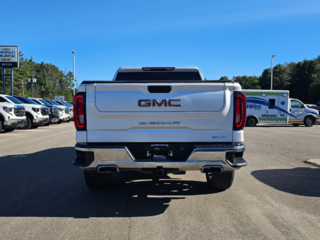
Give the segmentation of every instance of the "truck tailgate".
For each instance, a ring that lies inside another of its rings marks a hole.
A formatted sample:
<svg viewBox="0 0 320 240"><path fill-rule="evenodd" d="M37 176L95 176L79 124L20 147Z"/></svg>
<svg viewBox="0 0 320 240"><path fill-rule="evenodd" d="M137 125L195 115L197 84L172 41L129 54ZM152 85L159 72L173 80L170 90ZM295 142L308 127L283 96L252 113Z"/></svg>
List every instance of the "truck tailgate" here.
<svg viewBox="0 0 320 240"><path fill-rule="evenodd" d="M202 83L133 83L135 84L110 82L111 83L94 83L86 85L87 133L87 142L198 142L232 142L233 114L233 83L218 82ZM167 93L153 93L150 89L151 87L170 87L171 90Z"/></svg>

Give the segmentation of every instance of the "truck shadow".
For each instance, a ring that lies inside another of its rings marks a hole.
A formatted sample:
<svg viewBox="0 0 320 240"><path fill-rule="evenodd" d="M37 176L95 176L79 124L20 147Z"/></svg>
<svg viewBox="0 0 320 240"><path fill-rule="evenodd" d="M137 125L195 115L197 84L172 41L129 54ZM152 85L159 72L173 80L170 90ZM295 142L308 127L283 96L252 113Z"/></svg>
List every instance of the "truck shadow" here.
<svg viewBox="0 0 320 240"><path fill-rule="evenodd" d="M320 168L300 167L302 168L284 169L277 169L261 170L253 171L251 174L258 180L268 185L269 186L281 191L297 195L315 197L320 197Z"/></svg>
<svg viewBox="0 0 320 240"><path fill-rule="evenodd" d="M188 196L196 195L213 194L207 187L204 175L203 182L182 180L179 178L167 178L156 181L152 181L152 175L148 175L134 172L122 172L114 175L111 188L104 191L92 191L87 188L85 184L82 170L72 166L72 162L75 157L74 147L64 147L62 148L49 149L35 153L20 155L11 155L0 157L1 166L0 167L0 217L73 217L78 218L101 217L138 217L158 215L164 213L169 206L171 201L180 201L184 199Z"/></svg>

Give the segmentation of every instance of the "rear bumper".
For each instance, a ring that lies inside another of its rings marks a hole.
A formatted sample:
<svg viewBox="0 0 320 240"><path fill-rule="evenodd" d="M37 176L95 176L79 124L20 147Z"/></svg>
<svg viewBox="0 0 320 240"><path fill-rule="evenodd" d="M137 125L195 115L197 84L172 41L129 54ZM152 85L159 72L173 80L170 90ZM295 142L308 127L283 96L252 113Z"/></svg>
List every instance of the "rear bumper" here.
<svg viewBox="0 0 320 240"><path fill-rule="evenodd" d="M21 126L25 123L26 120L24 119L11 119L7 121L4 121L3 123L3 127L4 129L8 129L17 128Z"/></svg>
<svg viewBox="0 0 320 240"><path fill-rule="evenodd" d="M77 157L73 163L74 165L86 170L98 170L98 167L105 166L112 166L116 167L120 170L136 170L141 171L145 169L155 169L159 168L168 169L176 169L180 171L193 170L201 170L205 167L220 167L222 171L232 171L247 165L246 161L242 157L242 155L245 150L245 145L234 146L230 145L217 145L216 147L202 148L195 148L186 161L155 160L136 160L127 147L102 148L86 147L87 146L77 144L75 147L77 153Z"/></svg>

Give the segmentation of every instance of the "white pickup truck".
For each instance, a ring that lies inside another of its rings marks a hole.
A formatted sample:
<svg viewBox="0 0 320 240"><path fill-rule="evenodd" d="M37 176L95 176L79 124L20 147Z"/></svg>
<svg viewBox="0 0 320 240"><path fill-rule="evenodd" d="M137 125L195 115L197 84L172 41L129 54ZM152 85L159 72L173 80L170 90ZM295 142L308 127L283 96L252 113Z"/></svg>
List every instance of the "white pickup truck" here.
<svg viewBox="0 0 320 240"><path fill-rule="evenodd" d="M108 188L112 174L121 171L137 171L153 173L155 177L160 177L169 173L182 174L189 170L199 171L206 174L208 185L215 190L225 190L232 186L235 170L247 165L242 156L245 150L243 130L246 119L246 97L241 91L240 84L230 81L206 81L197 67L120 67L116 73L112 81L84 81L79 87L78 92L74 97L74 123L77 131L75 148L77 156L73 164L83 169L86 183L89 188L95 190Z"/></svg>

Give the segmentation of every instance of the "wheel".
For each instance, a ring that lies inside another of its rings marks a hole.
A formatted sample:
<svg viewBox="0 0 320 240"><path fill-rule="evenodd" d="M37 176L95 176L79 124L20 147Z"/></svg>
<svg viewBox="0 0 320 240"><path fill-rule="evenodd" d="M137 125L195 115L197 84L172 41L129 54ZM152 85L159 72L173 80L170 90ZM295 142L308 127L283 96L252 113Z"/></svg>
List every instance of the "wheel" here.
<svg viewBox="0 0 320 240"><path fill-rule="evenodd" d="M2 130L3 129L2 125L2 121L0 121L0 134Z"/></svg>
<svg viewBox="0 0 320 240"><path fill-rule="evenodd" d="M59 124L63 123L62 122L62 120L60 120L56 123Z"/></svg>
<svg viewBox="0 0 320 240"><path fill-rule="evenodd" d="M48 123L43 126L49 126L51 124L49 123Z"/></svg>
<svg viewBox="0 0 320 240"><path fill-rule="evenodd" d="M314 123L314 119L312 117L308 116L307 116L304 121L304 125L307 127L312 127Z"/></svg>
<svg viewBox="0 0 320 240"><path fill-rule="evenodd" d="M213 173L206 173L207 182L210 188L214 190L224 191L225 190L231 187L233 182L234 176L234 171L230 171L232 172Z"/></svg>
<svg viewBox="0 0 320 240"><path fill-rule="evenodd" d="M84 176L87 187L93 190L100 190L107 189L110 185L111 183L112 173L100 173L93 171L84 171Z"/></svg>
<svg viewBox="0 0 320 240"><path fill-rule="evenodd" d="M15 130L15 128L12 128L8 129L4 129L5 132L11 132Z"/></svg>
<svg viewBox="0 0 320 240"><path fill-rule="evenodd" d="M23 129L31 129L32 125L32 120L30 118L26 116L26 120L24 124L19 128Z"/></svg>
<svg viewBox="0 0 320 240"><path fill-rule="evenodd" d="M256 126L257 122L257 119L253 117L249 117L248 119L247 117L246 125L250 127L252 127Z"/></svg>
<svg viewBox="0 0 320 240"><path fill-rule="evenodd" d="M300 125L298 124L291 124L295 127L298 127Z"/></svg>

